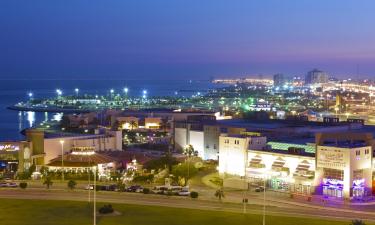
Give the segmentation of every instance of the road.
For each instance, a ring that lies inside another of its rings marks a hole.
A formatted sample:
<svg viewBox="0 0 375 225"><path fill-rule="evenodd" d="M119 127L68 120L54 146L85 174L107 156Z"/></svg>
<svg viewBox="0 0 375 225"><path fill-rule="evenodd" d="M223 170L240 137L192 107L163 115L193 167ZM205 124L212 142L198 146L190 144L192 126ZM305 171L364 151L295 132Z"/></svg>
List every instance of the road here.
<svg viewBox="0 0 375 225"><path fill-rule="evenodd" d="M193 199L186 197L170 196L166 196L150 194L146 195L141 193L98 192L97 193L97 200L98 204L101 202L110 203L129 204L159 206L165 206L169 207L224 211L235 212L239 213L243 211L243 204L214 201L203 199ZM344 220L361 219L375 224L375 213L368 211L363 211L347 208L335 208L304 204L295 202L291 203L286 202L267 201L266 214L270 215L300 217L305 217L339 220ZM0 189L0 198L19 199L61 200L88 201L88 192L83 190L76 190L72 191L64 190L48 190L34 188L36 189ZM249 200L255 204L248 204L246 213L258 214L262 214L262 205L257 201L260 199Z"/></svg>

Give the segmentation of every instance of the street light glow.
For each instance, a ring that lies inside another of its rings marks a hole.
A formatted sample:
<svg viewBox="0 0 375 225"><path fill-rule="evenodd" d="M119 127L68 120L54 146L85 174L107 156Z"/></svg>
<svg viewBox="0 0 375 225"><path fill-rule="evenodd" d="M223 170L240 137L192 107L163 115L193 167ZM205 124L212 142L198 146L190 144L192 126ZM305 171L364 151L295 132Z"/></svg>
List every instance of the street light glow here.
<svg viewBox="0 0 375 225"><path fill-rule="evenodd" d="M127 92L129 91L127 87L125 87L124 90L125 93L129 93Z"/></svg>
<svg viewBox="0 0 375 225"><path fill-rule="evenodd" d="M62 91L60 89L56 89L57 96L58 94L59 96L62 95Z"/></svg>

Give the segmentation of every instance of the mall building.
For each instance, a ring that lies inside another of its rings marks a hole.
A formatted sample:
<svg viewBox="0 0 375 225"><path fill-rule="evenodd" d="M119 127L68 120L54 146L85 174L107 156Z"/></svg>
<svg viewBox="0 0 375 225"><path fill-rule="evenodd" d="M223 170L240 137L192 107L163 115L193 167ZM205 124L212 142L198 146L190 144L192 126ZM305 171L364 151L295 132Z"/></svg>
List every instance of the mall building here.
<svg viewBox="0 0 375 225"><path fill-rule="evenodd" d="M20 141L4 142L0 142L0 175L12 177L18 172L23 172L29 169L32 164L36 165L37 172L42 166L45 166L55 159L71 152L76 147L89 147L95 151L113 151L122 150L122 136L121 131L106 131L102 133L87 135L80 134L65 136L52 136L40 130L34 129L28 129L26 132L26 140Z"/></svg>
<svg viewBox="0 0 375 225"><path fill-rule="evenodd" d="M301 144L274 142L268 142L265 136L245 135L220 135L219 140L219 172L224 179L224 187L247 189L251 187L262 186L265 181L268 188L284 192L297 193L307 195L316 194L343 199L362 198L372 195L373 191L374 170L373 151L374 141L371 133L316 133L315 143Z"/></svg>

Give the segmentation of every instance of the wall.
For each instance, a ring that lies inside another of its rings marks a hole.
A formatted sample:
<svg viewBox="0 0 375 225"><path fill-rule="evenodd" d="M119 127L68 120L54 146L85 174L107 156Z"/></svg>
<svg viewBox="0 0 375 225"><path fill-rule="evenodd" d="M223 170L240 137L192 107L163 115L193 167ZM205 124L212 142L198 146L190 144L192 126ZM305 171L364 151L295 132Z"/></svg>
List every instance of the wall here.
<svg viewBox="0 0 375 225"><path fill-rule="evenodd" d="M190 131L189 134L190 138L190 142L189 144L193 146L194 150L198 152L198 156L202 158L204 158L204 147L205 149L204 142L204 132L200 131Z"/></svg>
<svg viewBox="0 0 375 225"><path fill-rule="evenodd" d="M185 128L175 128L174 133L175 148L180 150L184 148L187 144L187 129Z"/></svg>

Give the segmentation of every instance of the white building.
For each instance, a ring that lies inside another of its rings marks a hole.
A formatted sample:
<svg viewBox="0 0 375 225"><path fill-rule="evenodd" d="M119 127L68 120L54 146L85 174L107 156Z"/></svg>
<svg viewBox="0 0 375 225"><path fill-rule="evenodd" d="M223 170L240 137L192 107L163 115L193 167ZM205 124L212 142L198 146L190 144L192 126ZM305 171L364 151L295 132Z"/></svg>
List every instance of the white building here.
<svg viewBox="0 0 375 225"><path fill-rule="evenodd" d="M332 197L349 199L352 198L362 198L372 194L373 170L375 163L372 156L373 150L373 146L372 135L368 134L317 134L316 147L312 145L301 145L271 142L267 142L266 137L253 137L233 135L229 136L220 136L219 157L219 172L224 178L224 186L227 187L246 189L250 186L262 186L265 178L268 188L289 192L307 194L319 194Z"/></svg>

